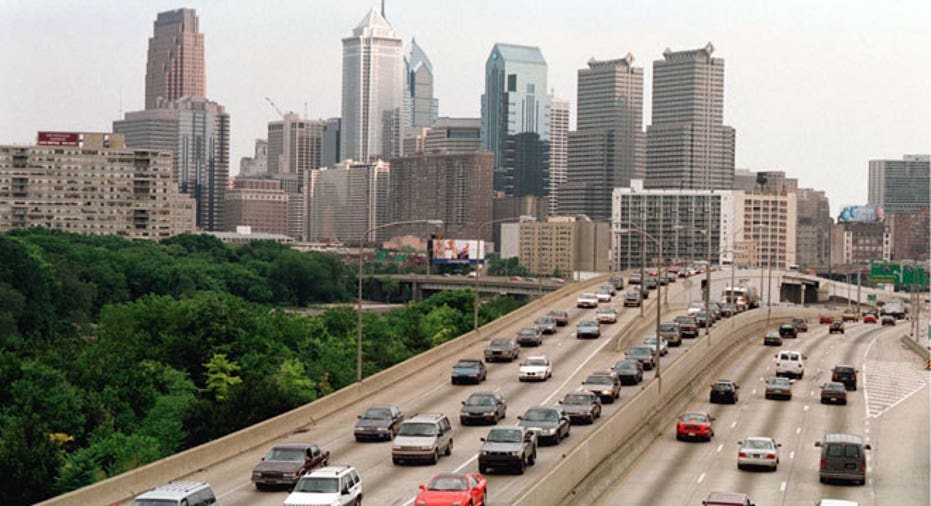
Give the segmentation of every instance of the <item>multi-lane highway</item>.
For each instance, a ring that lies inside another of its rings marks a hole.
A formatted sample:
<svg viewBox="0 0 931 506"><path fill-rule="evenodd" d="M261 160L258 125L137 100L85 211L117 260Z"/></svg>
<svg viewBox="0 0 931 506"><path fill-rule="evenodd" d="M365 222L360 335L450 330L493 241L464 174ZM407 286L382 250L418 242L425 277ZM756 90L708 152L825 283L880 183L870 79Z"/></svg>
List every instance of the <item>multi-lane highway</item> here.
<svg viewBox="0 0 931 506"><path fill-rule="evenodd" d="M814 325L797 340L788 339L781 349L801 350L807 357L805 377L794 384L791 401L765 400L763 379L774 375L774 348L755 345L737 361L723 368L719 376L737 381L741 387L738 405L709 404L707 393L693 399L689 408L716 415L714 439L709 443L677 442L672 424L623 477L608 476L604 478L618 483L599 500L601 505L699 505L711 490L745 492L758 506L815 504L821 498L848 499L863 505L929 505L929 413L928 376L917 357L899 346L904 326L888 327L860 323L848 325L846 334L828 334L826 325ZM818 476L820 450L813 445L826 433L837 432L861 434L874 448L867 453L869 470L866 486L820 484ZM776 472L737 470L738 441L748 436L770 436L782 444L780 464ZM830 379L830 370L837 364L854 364L860 371L860 389L849 393L847 406L820 405L820 385Z"/></svg>

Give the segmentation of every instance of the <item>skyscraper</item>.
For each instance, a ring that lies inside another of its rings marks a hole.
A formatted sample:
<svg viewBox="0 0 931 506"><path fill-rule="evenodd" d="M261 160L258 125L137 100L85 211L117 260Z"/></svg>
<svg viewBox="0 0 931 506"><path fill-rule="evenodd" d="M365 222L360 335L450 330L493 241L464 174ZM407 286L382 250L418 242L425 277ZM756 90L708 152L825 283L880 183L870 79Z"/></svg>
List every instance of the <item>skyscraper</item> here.
<svg viewBox="0 0 931 506"><path fill-rule="evenodd" d="M268 171L269 175L282 174L296 174L299 180L305 171L320 168L322 164L322 153L324 130L326 123L321 120L309 120L300 118L297 114L287 113L281 121L268 122Z"/></svg>
<svg viewBox="0 0 931 506"><path fill-rule="evenodd" d="M352 36L343 38L342 116L340 149L342 158L364 161L389 156L392 146L386 146L386 126L397 129L394 135L388 131L388 143L395 142L400 146L404 80L403 71L403 46L401 41L383 15L373 8L353 30Z"/></svg>
<svg viewBox="0 0 931 506"><path fill-rule="evenodd" d="M159 13L154 24L153 37L149 38L145 85L145 109L152 109L158 107L159 101L169 102L185 96L205 96L205 66L203 34L199 33L199 20L194 9L187 8Z"/></svg>
<svg viewBox="0 0 931 506"><path fill-rule="evenodd" d="M734 183L734 153L735 133L733 128L723 124L724 80L724 59L711 57L715 47L710 42L703 48L676 52L666 49L663 54L664 59L654 61L653 70L652 122L647 131L647 154L645 187L652 188L731 189Z"/></svg>
<svg viewBox="0 0 931 506"><path fill-rule="evenodd" d="M539 48L535 47L498 43L493 48L486 63L485 80L485 91L482 97L482 126L481 133L483 149L495 155L495 191L508 196L521 196L528 195L545 196L548 192L549 184L550 99L547 93L547 65Z"/></svg>
<svg viewBox="0 0 931 506"><path fill-rule="evenodd" d="M331 166L342 160L340 147L341 125L341 118L328 118L326 122L323 135L322 156L321 166Z"/></svg>
<svg viewBox="0 0 931 506"><path fill-rule="evenodd" d="M612 189L618 187L629 187L631 179L642 179L644 140L642 125L643 89L643 69L633 66L633 57L629 52L624 58L604 61L589 59L587 68L579 69L577 94L578 106L577 131L569 135L567 182L560 187L558 213L566 215L585 214L596 220L608 220L611 214Z"/></svg>
<svg viewBox="0 0 931 506"><path fill-rule="evenodd" d="M548 200L549 214L553 215L557 214L559 194L559 187L567 181L569 119L570 115L569 102L551 97L550 124L549 179Z"/></svg>
<svg viewBox="0 0 931 506"><path fill-rule="evenodd" d="M305 172L303 188L306 201L308 225L307 240L314 241L332 240L355 243L384 236L384 234L365 234L369 229L388 222L389 207L388 190L390 169L388 164L382 161L367 163L343 161L332 167Z"/></svg>
<svg viewBox="0 0 931 506"><path fill-rule="evenodd" d="M434 76L432 64L423 49L417 44L416 40L412 38L410 55L404 58L405 68L405 92L407 115L404 127L409 128L423 128L431 126L438 116L438 101L434 96Z"/></svg>
<svg viewBox="0 0 931 506"><path fill-rule="evenodd" d="M905 155L902 160L869 160L868 199L869 204L883 207L886 213L915 213L931 205L931 156L925 155Z"/></svg>

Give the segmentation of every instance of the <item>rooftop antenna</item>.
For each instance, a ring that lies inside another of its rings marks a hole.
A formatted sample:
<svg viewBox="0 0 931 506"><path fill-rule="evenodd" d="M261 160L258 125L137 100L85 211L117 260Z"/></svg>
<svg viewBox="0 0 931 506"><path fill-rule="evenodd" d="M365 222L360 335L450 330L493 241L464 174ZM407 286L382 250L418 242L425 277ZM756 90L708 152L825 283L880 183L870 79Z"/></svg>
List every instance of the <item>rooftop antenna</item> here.
<svg viewBox="0 0 931 506"><path fill-rule="evenodd" d="M309 119L308 108L308 103L305 99L304 104L304 119L307 120Z"/></svg>
<svg viewBox="0 0 931 506"><path fill-rule="evenodd" d="M122 98L122 90L120 87L119 94L119 116L117 117L121 118L123 117Z"/></svg>
<svg viewBox="0 0 931 506"><path fill-rule="evenodd" d="M386 17L385 4L385 0L382 0L381 3L381 14L383 18L387 19Z"/></svg>

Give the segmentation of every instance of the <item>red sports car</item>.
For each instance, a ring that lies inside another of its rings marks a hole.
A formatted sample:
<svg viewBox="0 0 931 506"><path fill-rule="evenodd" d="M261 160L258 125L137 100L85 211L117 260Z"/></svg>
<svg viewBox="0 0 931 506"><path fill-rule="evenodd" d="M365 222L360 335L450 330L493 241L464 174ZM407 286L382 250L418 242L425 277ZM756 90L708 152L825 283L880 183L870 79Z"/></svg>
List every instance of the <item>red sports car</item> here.
<svg viewBox="0 0 931 506"><path fill-rule="evenodd" d="M704 412L685 412L679 419L676 430L676 434L677 440L694 439L703 439L710 442L714 435L712 424L715 418Z"/></svg>
<svg viewBox="0 0 931 506"><path fill-rule="evenodd" d="M863 316L863 323L876 323L877 321L876 315L875 315L871 313L868 313Z"/></svg>
<svg viewBox="0 0 931 506"><path fill-rule="evenodd" d="M819 318L819 323L822 324L831 324L833 321L833 317L829 315L821 315Z"/></svg>
<svg viewBox="0 0 931 506"><path fill-rule="evenodd" d="M449 506L457 504L463 506L469 505L478 506L486 506L487 482L485 477L480 474L444 473L434 477L427 486L420 485L420 492L414 502L414 506Z"/></svg>

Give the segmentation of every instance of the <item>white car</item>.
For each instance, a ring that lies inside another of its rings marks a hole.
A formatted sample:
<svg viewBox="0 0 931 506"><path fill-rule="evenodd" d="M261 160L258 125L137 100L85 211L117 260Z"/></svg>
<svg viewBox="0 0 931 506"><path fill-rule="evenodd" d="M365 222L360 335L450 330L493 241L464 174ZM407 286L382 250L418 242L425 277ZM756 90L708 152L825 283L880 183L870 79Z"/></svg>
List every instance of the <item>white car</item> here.
<svg viewBox="0 0 931 506"><path fill-rule="evenodd" d="M593 308L597 307L599 303L599 300L595 293L582 293L577 300L577 307L582 308Z"/></svg>
<svg viewBox="0 0 931 506"><path fill-rule="evenodd" d="M775 442L773 438L769 437L747 437L742 441L738 441L739 448L737 462L738 469L742 470L751 467L765 467L775 472L779 463L779 449L782 445Z"/></svg>
<svg viewBox="0 0 931 506"><path fill-rule="evenodd" d="M545 381L552 376L552 365L549 359L545 356L529 356L524 362L520 364L519 371L519 381Z"/></svg>
<svg viewBox="0 0 931 506"><path fill-rule="evenodd" d="M610 302L612 299L612 293L605 289L601 289L596 293L596 297L598 302Z"/></svg>
<svg viewBox="0 0 931 506"><path fill-rule="evenodd" d="M705 311L705 302L697 301L690 303L687 314L690 316L695 316L697 313Z"/></svg>
<svg viewBox="0 0 931 506"><path fill-rule="evenodd" d="M603 306L598 309L596 313L596 320L600 323L617 323L617 312L615 308L610 306Z"/></svg>
<svg viewBox="0 0 931 506"><path fill-rule="evenodd" d="M350 466L329 466L317 469L302 476L284 502L284 506L295 506L311 504L340 505L359 504L362 496L362 487L360 478L356 470Z"/></svg>
<svg viewBox="0 0 931 506"><path fill-rule="evenodd" d="M801 379L804 375L804 360L808 358L799 351L785 350L775 354L775 364L776 370L775 375L784 377Z"/></svg>
<svg viewBox="0 0 931 506"><path fill-rule="evenodd" d="M821 499L816 506L859 506L860 503L853 501L834 499Z"/></svg>
<svg viewBox="0 0 931 506"><path fill-rule="evenodd" d="M664 356L668 354L668 341L664 338L660 338L659 348L660 352L659 355ZM656 348L656 336L650 336L642 340L642 345L648 346L654 349Z"/></svg>

